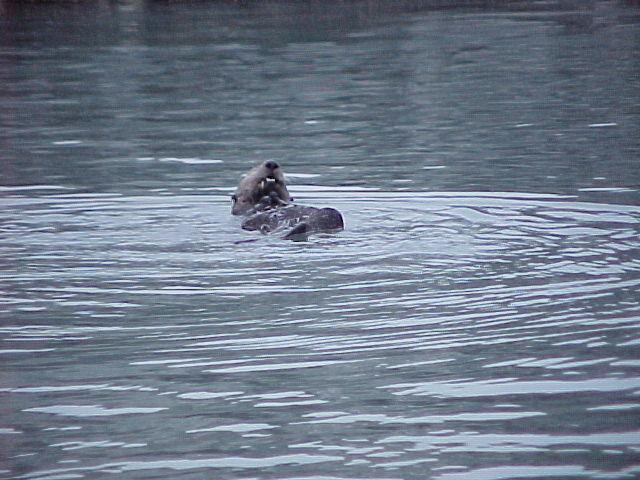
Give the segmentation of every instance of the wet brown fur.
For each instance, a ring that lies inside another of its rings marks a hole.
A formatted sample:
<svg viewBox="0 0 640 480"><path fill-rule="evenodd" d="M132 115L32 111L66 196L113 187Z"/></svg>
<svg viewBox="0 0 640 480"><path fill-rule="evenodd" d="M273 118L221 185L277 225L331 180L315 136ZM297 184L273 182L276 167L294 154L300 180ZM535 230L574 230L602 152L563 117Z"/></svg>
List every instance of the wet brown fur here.
<svg viewBox="0 0 640 480"><path fill-rule="evenodd" d="M291 197L287 189L284 174L278 164L272 161L266 161L250 170L240 182L233 196L234 202L232 209L232 215L243 215L251 212L255 205L259 203L262 198L269 195L273 192L285 203L291 202Z"/></svg>

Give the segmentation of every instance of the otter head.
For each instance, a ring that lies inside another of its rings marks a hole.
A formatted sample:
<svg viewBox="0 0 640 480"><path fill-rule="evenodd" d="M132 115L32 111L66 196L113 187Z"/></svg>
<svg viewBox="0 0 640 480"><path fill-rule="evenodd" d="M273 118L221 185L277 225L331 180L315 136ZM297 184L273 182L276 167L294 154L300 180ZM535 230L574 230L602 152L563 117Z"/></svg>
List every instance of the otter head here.
<svg viewBox="0 0 640 480"><path fill-rule="evenodd" d="M278 198L282 204L286 204L290 202L291 198L287 188L282 170L276 161L266 161L261 164L251 169L241 181L232 197L233 204L232 209L232 215L242 215L250 213L261 200L266 196L272 198Z"/></svg>

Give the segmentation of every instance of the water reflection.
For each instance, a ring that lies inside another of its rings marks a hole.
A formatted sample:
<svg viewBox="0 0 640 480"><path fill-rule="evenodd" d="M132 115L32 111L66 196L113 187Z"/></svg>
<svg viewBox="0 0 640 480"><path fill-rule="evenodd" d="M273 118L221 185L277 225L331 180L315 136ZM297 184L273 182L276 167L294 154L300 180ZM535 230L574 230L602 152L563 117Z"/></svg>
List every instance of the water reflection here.
<svg viewBox="0 0 640 480"><path fill-rule="evenodd" d="M279 16L267 7L211 9L206 3L187 7L152 3L148 12L120 8L116 16L95 15L95 35L86 35L86 18L70 16L68 33L50 28L46 9L19 9L22 28L8 39L16 43L8 58L6 104L11 106L8 157L22 166L6 172L8 184L44 183L37 179L59 176L76 186L83 186L88 172L102 188L228 185L258 159L273 157L295 166L302 162L322 168L350 165L350 169L331 172L324 181L332 185L351 183L359 177L382 189L408 185L435 189L512 190L516 178L521 191L574 192L576 188L635 188L638 176L629 167L638 151L638 113L626 100L636 98L638 73L631 46L638 41L631 11L585 6L577 12L541 12L532 17L506 11L425 11L388 17L386 12L347 8L336 23L337 11L325 6L324 15ZM188 158L224 161L220 169L142 162L138 158ZM602 25L591 34L568 33L560 26L574 16L589 18ZM41 25L51 46L42 50L32 37ZM446 167L424 171L422 167Z"/></svg>

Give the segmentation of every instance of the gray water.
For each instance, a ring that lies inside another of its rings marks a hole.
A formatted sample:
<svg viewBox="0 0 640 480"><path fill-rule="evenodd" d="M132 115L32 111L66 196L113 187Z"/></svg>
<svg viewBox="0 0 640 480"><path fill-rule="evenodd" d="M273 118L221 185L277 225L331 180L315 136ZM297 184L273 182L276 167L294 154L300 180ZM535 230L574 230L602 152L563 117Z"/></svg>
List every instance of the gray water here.
<svg viewBox="0 0 640 480"><path fill-rule="evenodd" d="M165 478L170 479L619 479L640 477L640 10L629 2L485 2L494 6L475 8L480 2L200 2L151 2L0 3L0 206L0 478L39 479ZM241 230L230 214L229 196L243 172L266 158L281 162L298 203L339 208L346 219L346 231L296 243Z"/></svg>

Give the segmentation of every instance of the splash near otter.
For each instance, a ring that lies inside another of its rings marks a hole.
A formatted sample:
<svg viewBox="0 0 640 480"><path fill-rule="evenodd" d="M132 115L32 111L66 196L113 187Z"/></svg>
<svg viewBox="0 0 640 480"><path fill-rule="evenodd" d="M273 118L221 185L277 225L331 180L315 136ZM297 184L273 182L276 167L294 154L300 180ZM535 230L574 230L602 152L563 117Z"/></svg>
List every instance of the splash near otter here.
<svg viewBox="0 0 640 480"><path fill-rule="evenodd" d="M273 161L266 161L250 170L240 182L232 197L233 204L231 214L236 215L246 215L245 219L241 225L243 229L251 231L259 231L264 234L282 234L282 238L293 240L306 240L311 233L335 233L344 229L344 221L341 213L332 208L321 208L293 204L293 199L288 192L283 172L279 164Z"/></svg>

